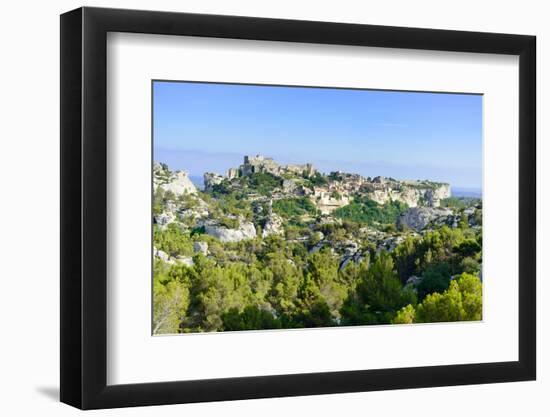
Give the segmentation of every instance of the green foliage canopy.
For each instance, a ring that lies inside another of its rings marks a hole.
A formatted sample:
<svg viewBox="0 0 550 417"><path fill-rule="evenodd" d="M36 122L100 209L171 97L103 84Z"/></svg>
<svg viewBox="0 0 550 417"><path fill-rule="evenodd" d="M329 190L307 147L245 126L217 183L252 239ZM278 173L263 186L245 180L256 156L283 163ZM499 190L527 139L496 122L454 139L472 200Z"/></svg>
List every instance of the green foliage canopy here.
<svg viewBox="0 0 550 417"><path fill-rule="evenodd" d="M378 225L395 224L398 218L408 207L406 204L396 201L389 202L383 205L381 205L365 197L356 197L353 202L334 211L334 215L339 218L349 220L354 222L366 224L371 226Z"/></svg>

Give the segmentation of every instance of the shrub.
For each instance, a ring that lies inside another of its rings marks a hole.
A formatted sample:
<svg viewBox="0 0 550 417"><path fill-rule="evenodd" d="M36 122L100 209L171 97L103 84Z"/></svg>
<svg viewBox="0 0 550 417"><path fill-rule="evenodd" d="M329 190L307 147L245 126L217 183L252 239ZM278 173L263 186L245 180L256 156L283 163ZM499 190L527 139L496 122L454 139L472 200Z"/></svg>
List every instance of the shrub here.
<svg viewBox="0 0 550 417"><path fill-rule="evenodd" d="M288 218L296 216L307 215L316 215L316 208L309 198L305 197L300 198L295 198L283 199L277 200L273 202L273 211L283 217Z"/></svg>
<svg viewBox="0 0 550 417"><path fill-rule="evenodd" d="M436 292L444 292L449 286L451 275L451 268L449 264L442 262L428 267L422 276L422 279L416 288L417 288L418 296L422 299L427 295Z"/></svg>
<svg viewBox="0 0 550 417"><path fill-rule="evenodd" d="M408 207L405 203L394 201L381 205L370 199L362 197L356 197L353 202L334 211L334 216L344 219L356 222L370 225L381 224L395 224L401 213L405 211Z"/></svg>

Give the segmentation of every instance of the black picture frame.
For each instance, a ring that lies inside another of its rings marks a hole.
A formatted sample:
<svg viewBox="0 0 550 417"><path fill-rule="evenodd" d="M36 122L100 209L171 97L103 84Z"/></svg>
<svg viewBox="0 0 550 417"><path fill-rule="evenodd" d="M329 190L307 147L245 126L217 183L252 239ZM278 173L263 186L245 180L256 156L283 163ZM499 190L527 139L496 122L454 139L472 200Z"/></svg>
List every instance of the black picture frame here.
<svg viewBox="0 0 550 417"><path fill-rule="evenodd" d="M289 20L84 7L61 15L61 310L61 401L82 409L89 409L290 396L534 380L536 376L536 135L535 127L536 89L536 38L532 36ZM107 233L107 181L106 40L108 32L122 32L328 44L519 55L519 294L519 361L505 362L265 376L107 386L107 287L106 283Z"/></svg>

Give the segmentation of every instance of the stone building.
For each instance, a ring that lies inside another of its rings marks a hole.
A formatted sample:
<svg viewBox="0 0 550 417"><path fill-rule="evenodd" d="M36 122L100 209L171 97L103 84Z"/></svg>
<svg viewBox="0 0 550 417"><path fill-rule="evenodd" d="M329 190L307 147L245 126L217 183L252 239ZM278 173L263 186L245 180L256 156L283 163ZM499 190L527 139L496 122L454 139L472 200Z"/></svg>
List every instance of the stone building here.
<svg viewBox="0 0 550 417"><path fill-rule="evenodd" d="M279 176L286 173L291 173L295 175L299 175L310 176L314 175L317 171L313 165L309 163L305 164L296 164L280 165L271 158L261 155L251 156L245 155L243 163L238 169L238 176L247 176L256 173L270 173Z"/></svg>

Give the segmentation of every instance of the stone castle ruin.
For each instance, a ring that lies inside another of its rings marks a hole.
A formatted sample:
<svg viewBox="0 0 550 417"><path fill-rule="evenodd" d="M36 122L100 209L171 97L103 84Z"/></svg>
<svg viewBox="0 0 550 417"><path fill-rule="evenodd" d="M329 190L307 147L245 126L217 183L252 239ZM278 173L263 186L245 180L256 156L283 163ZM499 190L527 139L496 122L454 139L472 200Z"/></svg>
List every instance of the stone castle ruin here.
<svg viewBox="0 0 550 417"><path fill-rule="evenodd" d="M269 173L278 176L280 176L286 173L308 177L314 175L317 171L312 164L308 163L304 164L293 164L281 165L274 161L272 158L261 155L251 156L245 155L244 158L243 164L236 168L230 168L227 172L227 178L231 179L245 176L249 176L255 173Z"/></svg>

